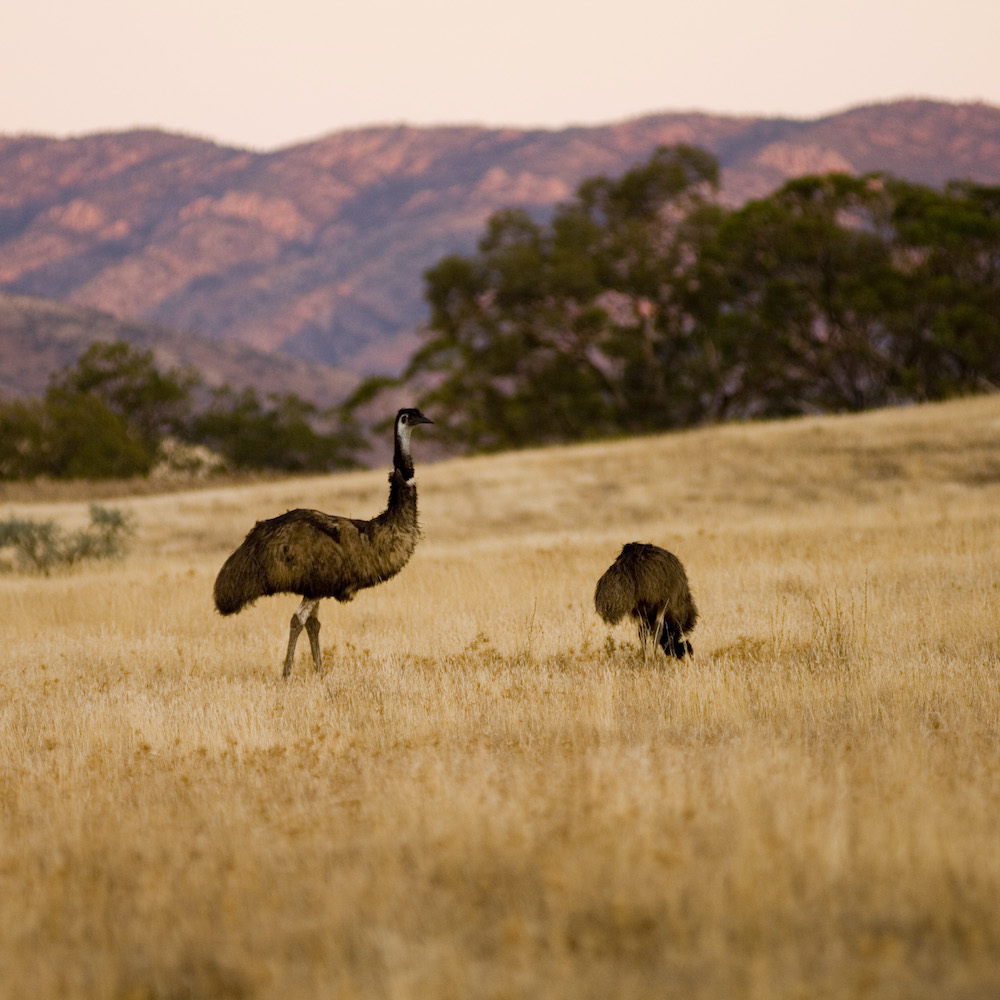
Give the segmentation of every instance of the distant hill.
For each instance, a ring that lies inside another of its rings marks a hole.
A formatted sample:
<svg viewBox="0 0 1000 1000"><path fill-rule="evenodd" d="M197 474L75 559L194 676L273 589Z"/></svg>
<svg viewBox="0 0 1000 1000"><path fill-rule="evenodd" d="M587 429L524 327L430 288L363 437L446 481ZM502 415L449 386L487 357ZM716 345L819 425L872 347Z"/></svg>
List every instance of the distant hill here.
<svg viewBox="0 0 1000 1000"><path fill-rule="evenodd" d="M724 196L732 205L766 194L790 177L808 173L881 170L935 186L955 177L1000 185L1000 108L984 105L905 101L859 108L811 121L683 113L661 114L604 126L549 131L466 127L380 127L335 133L315 141L262 154L180 135L144 130L60 140L30 136L0 137L0 290L103 311L122 320L195 333L218 343L345 367L358 374L398 371L415 344L415 330L424 318L422 272L446 253L471 251L489 213L514 204L542 214L572 195L580 179L597 174L617 175L662 144L691 143L713 151L723 167Z"/></svg>
<svg viewBox="0 0 1000 1000"><path fill-rule="evenodd" d="M237 388L254 387L263 398L270 393L293 393L322 407L330 407L344 400L357 383L357 377L349 372L278 354L271 354L242 346L236 342L216 341L152 325L126 322L96 310L62 305L19 296L0 294L0 398L41 395L52 373L74 364L92 342L123 340L142 350L152 350L163 369L192 368L210 388L227 383Z"/></svg>

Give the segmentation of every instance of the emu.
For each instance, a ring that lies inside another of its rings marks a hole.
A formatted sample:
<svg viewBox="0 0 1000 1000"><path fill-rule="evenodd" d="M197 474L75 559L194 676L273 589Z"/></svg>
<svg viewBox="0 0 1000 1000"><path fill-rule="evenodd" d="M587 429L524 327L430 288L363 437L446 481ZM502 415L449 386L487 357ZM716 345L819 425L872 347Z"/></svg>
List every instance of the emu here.
<svg viewBox="0 0 1000 1000"><path fill-rule="evenodd" d="M658 643L666 655L679 659L694 653L691 644L684 636L696 625L698 613L683 565L673 553L652 544L631 542L624 545L616 560L600 578L595 589L595 608L608 625L617 624L627 613L637 620L639 638L645 654L648 638L653 637L654 649Z"/></svg>
<svg viewBox="0 0 1000 1000"><path fill-rule="evenodd" d="M389 495L386 510L368 521L299 508L267 520L258 521L221 568L214 585L214 602L221 615L233 615L262 596L283 593L299 594L303 600L291 618L288 644L282 676L290 676L296 644L303 626L308 634L315 671L322 672L322 661L317 610L321 598L351 601L357 591L380 584L396 575L408 561L419 539L417 496L409 439L414 426L434 423L415 408L400 409L395 418L393 467L389 476Z"/></svg>

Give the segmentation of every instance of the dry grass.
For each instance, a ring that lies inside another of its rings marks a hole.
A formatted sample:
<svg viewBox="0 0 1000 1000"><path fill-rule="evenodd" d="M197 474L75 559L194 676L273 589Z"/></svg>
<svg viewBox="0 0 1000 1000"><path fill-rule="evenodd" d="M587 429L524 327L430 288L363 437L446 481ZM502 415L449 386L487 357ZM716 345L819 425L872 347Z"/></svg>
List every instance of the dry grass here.
<svg viewBox="0 0 1000 1000"><path fill-rule="evenodd" d="M307 998L992 997L1000 993L1000 634L1000 398L853 417L716 429L651 439L420 466L424 542L397 581L321 612L327 674L316 678L302 649L289 684L278 678L292 598L273 598L231 620L214 615L209 592L217 567L255 519L301 504L367 517L385 503L385 472L123 499L139 530L128 560L47 577L0 577L3 659L0 686L0 996L86 998ZM644 666L632 631L607 631L591 608L593 585L626 539L665 544L685 560L702 612L692 661ZM20 515L85 521L86 504L22 501L4 508Z"/></svg>

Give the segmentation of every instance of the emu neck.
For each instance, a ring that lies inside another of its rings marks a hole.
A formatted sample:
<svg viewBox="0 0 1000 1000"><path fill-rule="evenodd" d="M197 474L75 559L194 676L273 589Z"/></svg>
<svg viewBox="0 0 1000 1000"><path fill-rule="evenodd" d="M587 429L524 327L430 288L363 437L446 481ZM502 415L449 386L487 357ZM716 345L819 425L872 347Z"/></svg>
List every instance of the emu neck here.
<svg viewBox="0 0 1000 1000"><path fill-rule="evenodd" d="M390 488L387 508L378 520L385 525L393 525L394 530L413 535L414 543L418 533L417 518L417 492L414 476L414 468L409 449L409 427L399 427L396 432L393 468L389 475ZM412 544L408 548L412 552Z"/></svg>
<svg viewBox="0 0 1000 1000"><path fill-rule="evenodd" d="M416 487L414 479L415 472L410 452L410 427L397 425L395 437L393 468L389 476L390 488L387 515L396 519L408 521L413 518L413 528L416 529Z"/></svg>
<svg viewBox="0 0 1000 1000"><path fill-rule="evenodd" d="M395 436L394 461L393 460L394 471L398 473L404 482L411 482L414 476L414 468L410 452L409 433L409 428L397 428Z"/></svg>
<svg viewBox="0 0 1000 1000"><path fill-rule="evenodd" d="M406 561L413 550L419 537L417 491L414 480L405 480L401 471L395 467L389 475L389 494L387 508L372 522L371 538L378 548L385 548L384 556L393 564L381 570L381 577L385 578L397 571Z"/></svg>
<svg viewBox="0 0 1000 1000"><path fill-rule="evenodd" d="M387 514L400 514L411 508L415 511L417 494L412 467L410 471L410 478L405 478L405 474L397 466L389 475L390 488L387 509Z"/></svg>

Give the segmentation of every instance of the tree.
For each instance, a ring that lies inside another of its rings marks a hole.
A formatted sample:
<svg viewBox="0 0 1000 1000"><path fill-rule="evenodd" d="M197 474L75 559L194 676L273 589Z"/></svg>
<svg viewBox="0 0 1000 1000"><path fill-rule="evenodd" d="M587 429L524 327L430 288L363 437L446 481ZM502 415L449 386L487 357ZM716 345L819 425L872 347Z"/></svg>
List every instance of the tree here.
<svg viewBox="0 0 1000 1000"><path fill-rule="evenodd" d="M270 406L266 406L252 388L238 392L225 385L214 392L209 406L194 417L188 432L190 437L205 444L222 455L230 466L239 469L277 469L290 472L327 470L354 466L351 451L359 444L353 435L346 433L321 433L314 425L332 420L332 414L320 414L316 407L291 394L270 397Z"/></svg>
<svg viewBox="0 0 1000 1000"><path fill-rule="evenodd" d="M912 399L930 399L1000 386L1000 188L963 182L949 184L942 192L897 180L891 183L894 202L892 216L892 248L897 268L906 280L910 309L893 330L905 387Z"/></svg>
<svg viewBox="0 0 1000 1000"><path fill-rule="evenodd" d="M853 410L1000 386L1000 188L953 182L941 192L878 174L856 177L838 173L794 179L770 195L729 212L712 198L719 170L711 155L687 146L664 148L617 179L591 178L545 222L514 208L492 215L474 254L447 256L425 274L430 317L402 381L419 391L421 404L443 414L443 431L467 448L479 450L654 430L714 420ZM356 397L367 400L382 384L369 381Z"/></svg>
<svg viewBox="0 0 1000 1000"><path fill-rule="evenodd" d="M120 416L148 450L154 451L162 437L180 432L190 412L192 389L201 382L193 373L176 370L161 372L155 365L153 352L136 349L124 341L108 342L96 341L90 345L75 365L58 374L52 382L52 388L64 394L94 395L112 412Z"/></svg>
<svg viewBox="0 0 1000 1000"><path fill-rule="evenodd" d="M855 410L894 401L896 380L888 323L903 301L905 288L893 269L890 248L880 231L886 211L881 178L832 175L794 179L774 194L730 213L701 253L698 268L698 321L701 350L718 355L720 375L714 396L702 401L711 417L776 416L805 412Z"/></svg>
<svg viewBox="0 0 1000 1000"><path fill-rule="evenodd" d="M53 386L47 391L44 403L44 439L34 473L61 479L91 479L122 478L147 475L155 462L156 451L134 434L123 416L113 411L98 397Z"/></svg>
<svg viewBox="0 0 1000 1000"><path fill-rule="evenodd" d="M15 480L32 478L41 473L40 458L43 452L45 436L44 413L41 401L36 399L16 400L0 401L0 480Z"/></svg>
<svg viewBox="0 0 1000 1000"><path fill-rule="evenodd" d="M0 403L0 479L15 480L46 476L57 479L103 479L148 474L155 458L155 450L148 449L131 431L123 417L113 412L98 397L51 386L43 399L16 400Z"/></svg>
<svg viewBox="0 0 1000 1000"><path fill-rule="evenodd" d="M683 283L700 227L717 217L706 197L718 182L718 166L710 154L685 146L659 149L649 162L633 168L617 180L600 177L583 182L575 200L558 208L547 226L521 210L506 210L492 215L474 256L450 255L424 275L430 314L422 345L411 360L403 379L431 384L420 403L449 414L444 431L471 448L486 449L579 438L667 425L677 410L678 392L665 389L663 371L685 349L689 328L684 311Z"/></svg>

